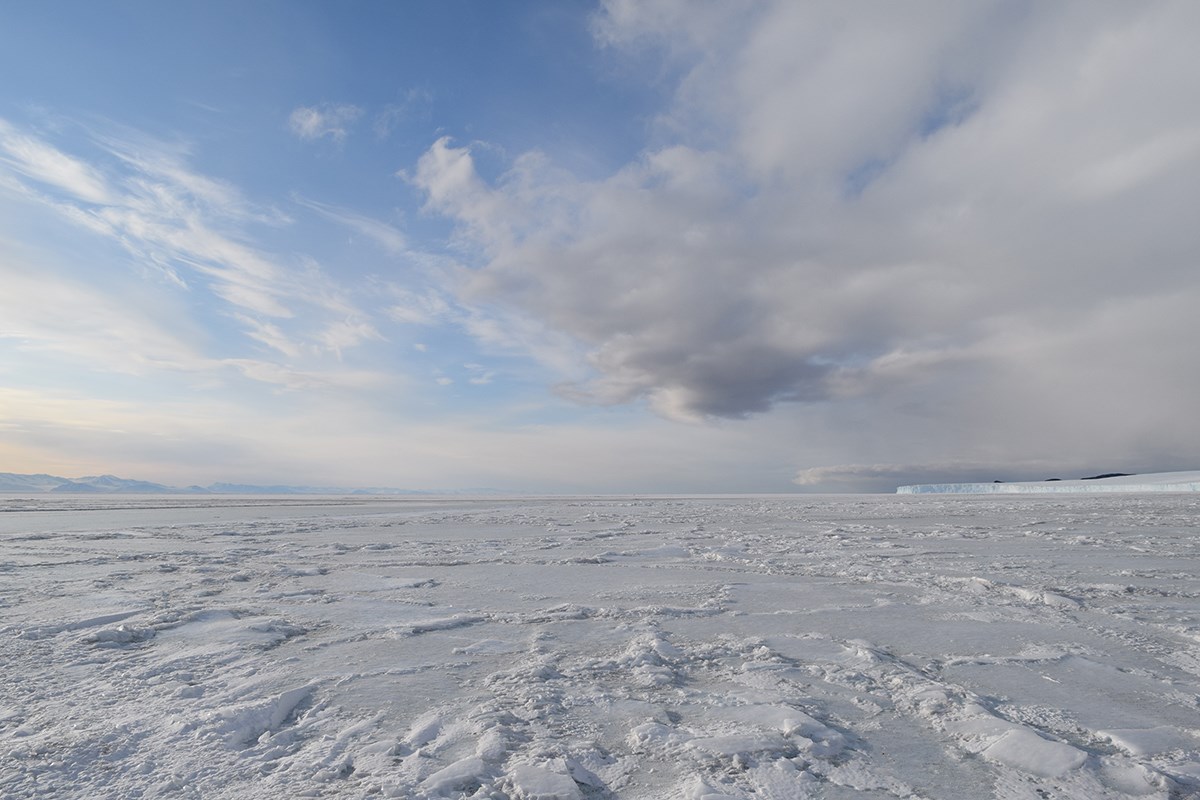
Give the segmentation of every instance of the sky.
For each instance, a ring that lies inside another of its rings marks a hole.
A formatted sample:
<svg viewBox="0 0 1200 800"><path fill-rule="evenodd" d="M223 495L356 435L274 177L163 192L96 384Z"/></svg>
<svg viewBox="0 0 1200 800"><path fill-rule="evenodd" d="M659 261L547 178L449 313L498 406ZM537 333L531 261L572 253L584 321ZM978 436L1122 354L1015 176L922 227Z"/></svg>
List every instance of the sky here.
<svg viewBox="0 0 1200 800"><path fill-rule="evenodd" d="M47 0L6 4L0 35L0 433L0 471L78 476L106 473L176 485L231 482L527 492L887 492L904 483L1059 477L1200 468L1200 53L1200 4L1192 2L793 2L789 0L551 0L412 2Z"/></svg>

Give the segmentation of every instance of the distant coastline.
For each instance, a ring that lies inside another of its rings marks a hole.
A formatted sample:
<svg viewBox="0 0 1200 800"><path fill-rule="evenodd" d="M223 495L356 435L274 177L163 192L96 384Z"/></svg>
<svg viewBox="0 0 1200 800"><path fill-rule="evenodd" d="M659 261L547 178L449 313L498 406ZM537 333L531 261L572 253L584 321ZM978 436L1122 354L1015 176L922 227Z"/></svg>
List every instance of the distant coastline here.
<svg viewBox="0 0 1200 800"><path fill-rule="evenodd" d="M67 494L142 494L187 495L231 494L262 495L391 495L449 493L386 487L354 488L319 486L264 485L218 482L203 486L175 487L148 481L123 478L111 475L87 476L73 479L45 474L0 473L0 493ZM476 489L472 493L488 493L486 489Z"/></svg>

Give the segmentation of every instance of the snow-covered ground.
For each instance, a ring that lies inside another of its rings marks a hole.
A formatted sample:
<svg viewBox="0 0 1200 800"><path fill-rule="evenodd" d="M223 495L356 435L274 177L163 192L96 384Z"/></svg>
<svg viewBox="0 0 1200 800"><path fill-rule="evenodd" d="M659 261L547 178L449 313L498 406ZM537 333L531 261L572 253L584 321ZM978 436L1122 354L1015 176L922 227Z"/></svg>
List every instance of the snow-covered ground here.
<svg viewBox="0 0 1200 800"><path fill-rule="evenodd" d="M503 499L0 497L0 796L7 798L647 798L1029 798L1200 798L1200 495L1123 495Z"/></svg>

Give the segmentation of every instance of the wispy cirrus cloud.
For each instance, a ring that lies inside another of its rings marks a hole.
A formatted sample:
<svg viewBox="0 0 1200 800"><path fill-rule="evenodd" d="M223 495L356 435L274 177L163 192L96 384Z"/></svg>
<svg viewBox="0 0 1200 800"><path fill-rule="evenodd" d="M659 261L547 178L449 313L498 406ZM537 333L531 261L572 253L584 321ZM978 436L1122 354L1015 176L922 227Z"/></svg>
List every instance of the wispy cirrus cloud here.
<svg viewBox="0 0 1200 800"><path fill-rule="evenodd" d="M106 204L112 201L112 194L103 176L91 166L56 149L34 136L22 132L0 118L0 163L21 175L67 193L72 198L92 204Z"/></svg>
<svg viewBox="0 0 1200 800"><path fill-rule="evenodd" d="M390 303L386 310L387 315L396 322L415 325L436 325L445 322L458 320L459 313L443 293L431 288L422 291L418 291L398 286L390 286L388 292Z"/></svg>
<svg viewBox="0 0 1200 800"><path fill-rule="evenodd" d="M202 345L207 336L193 323L180 324L177 318L163 313L153 314L131 302L129 297L35 268L18 258L8 258L0 268L0 280L7 290L0 294L0 338L13 356L21 354L50 363L59 359L77 369L145 377L172 373L193 378L207 385L227 383L231 375L290 389L352 389L382 386L396 380L379 372L319 366L301 367L290 362L303 362L319 349L336 353L379 334L367 323L351 321L332 323L319 333L316 342L305 352L272 324L249 318L240 320L249 328L249 335L288 357L286 362L246 357L218 357L207 354Z"/></svg>
<svg viewBox="0 0 1200 800"><path fill-rule="evenodd" d="M252 207L234 188L189 171L167 147L154 154L148 140L120 144L111 136L95 137L106 151L118 158L107 166L89 164L30 134L18 134L5 122L9 134L5 142L19 141L13 153L36 153L37 169L29 168L27 161L10 161L11 176L55 188L72 188L70 198L48 196L22 180L28 198L52 207L71 222L104 235L126 248L139 262L148 266L170 265L171 272L181 267L209 278L214 291L235 306L274 317L291 316L287 300L298 295L286 279L288 270L264 251L250 243L244 231L247 226L280 219Z"/></svg>
<svg viewBox="0 0 1200 800"><path fill-rule="evenodd" d="M185 142L164 140L146 135L138 130L109 123L109 129L90 129L87 134L106 153L122 164L130 176L138 176L152 186L172 188L165 199L172 204L194 206L210 218L240 225L254 224L277 228L292 224L293 220L278 208L251 202L238 187L229 182L199 173L190 167L191 149Z"/></svg>
<svg viewBox="0 0 1200 800"><path fill-rule="evenodd" d="M104 370L137 375L159 368L187 371L205 371L215 365L184 337L146 315L132 314L121 299L99 289L34 268L18 256L5 252L6 257L0 268L0 279L6 288L0 295L0 336L9 339L8 346L19 350L50 355L66 355L80 363Z"/></svg>
<svg viewBox="0 0 1200 800"><path fill-rule="evenodd" d="M348 135L351 127L363 114L362 108L349 104L331 104L327 103L315 106L301 106L292 111L288 119L289 130L303 140L314 141L327 137L340 144Z"/></svg>
<svg viewBox="0 0 1200 800"><path fill-rule="evenodd" d="M375 114L372 126L378 139L387 139L404 122L413 116L427 116L429 106L433 99L433 93L427 88L413 87L403 93L398 101L387 104L382 110Z"/></svg>
<svg viewBox="0 0 1200 800"><path fill-rule="evenodd" d="M347 209L320 202L294 194L292 200L299 205L310 210L363 236L391 254L403 254L409 252L409 244L403 232L393 225L366 215Z"/></svg>
<svg viewBox="0 0 1200 800"><path fill-rule="evenodd" d="M128 130L85 131L91 159L70 154L37 135L0 120L0 179L18 201L49 209L76 228L98 236L125 251L134 267L161 276L177 290L204 295L206 306L241 325L245 338L284 358L303 361L330 354L339 358L345 350L381 337L368 316L350 299L349 294L312 259L296 253L281 257L256 241L255 230L277 230L290 224L289 218L276 209L249 202L235 186L198 173L186 164L187 148L164 143ZM58 324L42 324L15 308L9 320L22 320L27 335L48 347L59 347L64 336L83 351L102 348L119 362L139 353L172 369L210 371L232 366L248 377L288 386L332 383L327 377L311 378L312 369L287 363L270 369L258 356L231 361L228 356L204 357L193 347L164 333L137 335L138 344L114 340L141 317L126 312L95 283L103 281L94 269L80 273L76 280L43 275L27 288L27 298L45 295L41 313L46 320L58 318L58 309L68 309ZM78 326L107 313L109 320L90 348ZM370 231L394 244L382 228ZM151 355L164 346L173 356ZM74 313L89 305L89 313Z"/></svg>

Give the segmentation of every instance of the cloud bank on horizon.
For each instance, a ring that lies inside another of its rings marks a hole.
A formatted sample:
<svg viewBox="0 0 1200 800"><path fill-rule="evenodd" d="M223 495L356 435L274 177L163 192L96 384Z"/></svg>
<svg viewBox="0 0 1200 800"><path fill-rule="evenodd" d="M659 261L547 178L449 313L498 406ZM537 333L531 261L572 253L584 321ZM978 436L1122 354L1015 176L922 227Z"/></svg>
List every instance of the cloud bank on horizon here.
<svg viewBox="0 0 1200 800"><path fill-rule="evenodd" d="M1200 77L1192 40L1200 10L1192 3L906 4L610 2L339 9L316 3L263 4L255 15L233 3L18 8L0 38L7 73L31 76L0 91L0 470L113 473L182 484L219 480L593 491L889 490L898 484L1193 468L1200 440L1195 342L1200 340L1200 237L1193 219L1200 189Z"/></svg>

